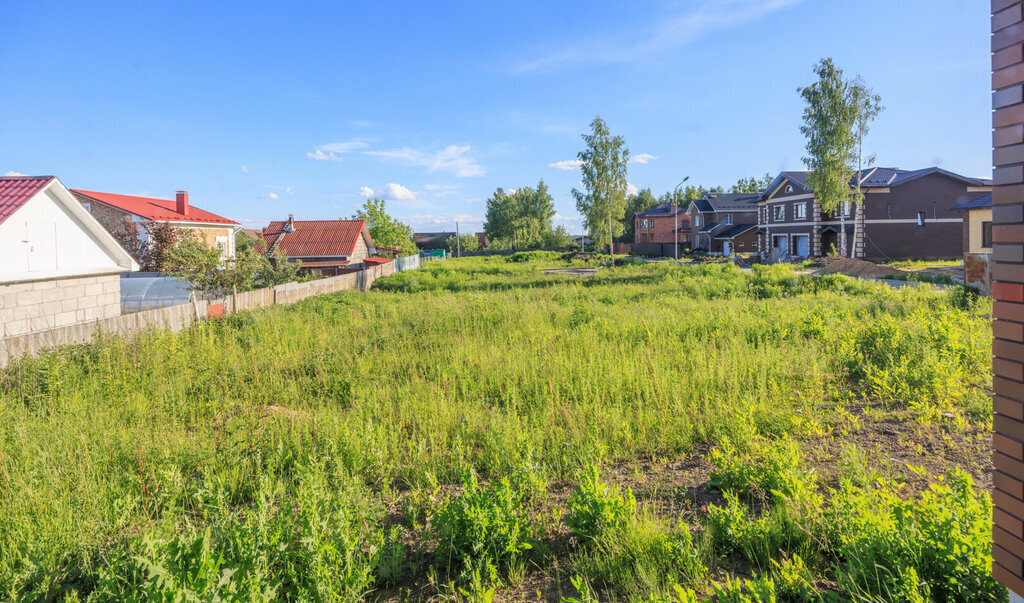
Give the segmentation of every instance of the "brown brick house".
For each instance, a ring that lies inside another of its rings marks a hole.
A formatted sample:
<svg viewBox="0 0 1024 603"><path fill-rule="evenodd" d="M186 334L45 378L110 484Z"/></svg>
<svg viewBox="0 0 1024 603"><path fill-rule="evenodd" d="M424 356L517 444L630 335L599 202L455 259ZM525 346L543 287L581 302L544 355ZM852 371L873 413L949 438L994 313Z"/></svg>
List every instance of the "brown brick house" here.
<svg viewBox="0 0 1024 603"><path fill-rule="evenodd" d="M678 240L681 250L688 246L685 237L689 234L690 220L685 209L671 203L667 202L656 207L634 215L634 243L663 243L674 244ZM676 231L678 227L678 238Z"/></svg>
<svg viewBox="0 0 1024 603"><path fill-rule="evenodd" d="M687 240L693 249L703 249L715 254L751 253L758 251L757 230L757 207L758 193L727 193L709 192L701 198L694 200L687 211L691 225Z"/></svg>
<svg viewBox="0 0 1024 603"><path fill-rule="evenodd" d="M822 212L807 182L807 171L782 171L759 198L757 215L759 245L764 255L774 257L816 257L828 254L833 247L840 252L840 230L845 227L847 244L846 256L853 247L857 256L874 259L935 258L959 258L962 254L962 215L953 207L992 191L991 181L963 176L937 167L916 170L902 170L894 168L872 168L865 170L862 182L864 201L855 208L845 207L846 218ZM854 220L861 223L861 236L854 241Z"/></svg>

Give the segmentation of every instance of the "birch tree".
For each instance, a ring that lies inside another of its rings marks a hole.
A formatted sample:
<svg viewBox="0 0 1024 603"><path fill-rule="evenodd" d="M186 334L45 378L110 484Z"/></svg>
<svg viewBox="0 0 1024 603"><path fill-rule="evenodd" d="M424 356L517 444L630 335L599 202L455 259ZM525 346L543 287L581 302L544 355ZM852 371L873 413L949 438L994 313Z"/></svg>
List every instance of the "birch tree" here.
<svg viewBox="0 0 1024 603"><path fill-rule="evenodd" d="M581 135L587 147L576 155L581 162L583 190L572 189L578 210L583 218L584 224L594 241L607 240L613 267L614 265L613 238L622 232L622 220L626 211L627 172L629 153L622 136L612 136L604 120L596 115L591 124L591 133Z"/></svg>

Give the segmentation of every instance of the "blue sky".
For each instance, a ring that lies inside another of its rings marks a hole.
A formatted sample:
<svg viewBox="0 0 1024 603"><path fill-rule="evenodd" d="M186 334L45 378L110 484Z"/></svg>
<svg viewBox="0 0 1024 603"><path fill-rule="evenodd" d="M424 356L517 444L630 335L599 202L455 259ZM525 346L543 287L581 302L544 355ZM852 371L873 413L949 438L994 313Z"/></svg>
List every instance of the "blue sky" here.
<svg viewBox="0 0 1024 603"><path fill-rule="evenodd" d="M849 75L861 74L886 105L866 143L879 165L914 168L936 165L973 176L990 176L989 18L987 3L971 0L702 0L625 2L593 0L586 2L259 2L89 3L15 2L5 8L0 33L0 173L54 174L72 188L165 197L186 188L194 204L256 228L293 212L297 219L348 217L368 194L385 197L392 212L419 230L480 229L486 199L496 187L515 188L546 180L556 200L557 222L578 233L580 222L570 192L580 176L564 162L574 160L590 120L599 113L639 160L630 166L629 182L661 194L689 175L692 184L727 185L745 176L802 168L801 103L795 89L812 81L811 67L821 57L832 56Z"/></svg>

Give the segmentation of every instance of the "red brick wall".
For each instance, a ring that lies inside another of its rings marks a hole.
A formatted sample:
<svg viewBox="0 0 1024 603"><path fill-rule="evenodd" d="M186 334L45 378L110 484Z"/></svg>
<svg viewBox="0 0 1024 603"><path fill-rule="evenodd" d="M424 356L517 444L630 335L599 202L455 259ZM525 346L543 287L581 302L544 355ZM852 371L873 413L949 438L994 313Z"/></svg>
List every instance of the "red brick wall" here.
<svg viewBox="0 0 1024 603"><path fill-rule="evenodd" d="M1021 0L991 0L992 16L993 162L994 166L993 221L994 334L993 351L994 392L993 479L994 524L993 529L993 574L1014 592L1024 596L1024 105L1022 95L1024 76L1024 19Z"/></svg>
<svg viewBox="0 0 1024 603"><path fill-rule="evenodd" d="M653 221L653 226L641 227L641 218L635 218L635 243L675 243L675 217L657 217L655 218L644 218L650 225ZM678 217L678 225L681 231L689 229L690 224L688 216L681 213ZM679 236L680 246L684 243L686 233L680 231Z"/></svg>

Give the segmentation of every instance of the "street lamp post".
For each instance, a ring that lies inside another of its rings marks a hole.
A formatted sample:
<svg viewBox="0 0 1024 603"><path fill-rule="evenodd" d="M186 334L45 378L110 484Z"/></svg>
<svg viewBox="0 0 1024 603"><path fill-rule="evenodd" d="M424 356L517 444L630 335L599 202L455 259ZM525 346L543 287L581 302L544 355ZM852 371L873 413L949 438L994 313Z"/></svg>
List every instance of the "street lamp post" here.
<svg viewBox="0 0 1024 603"><path fill-rule="evenodd" d="M673 193L674 220L675 224L674 232L675 236L675 260L678 261L679 257L679 234L677 193L679 188L690 178L687 176L674 188Z"/></svg>

